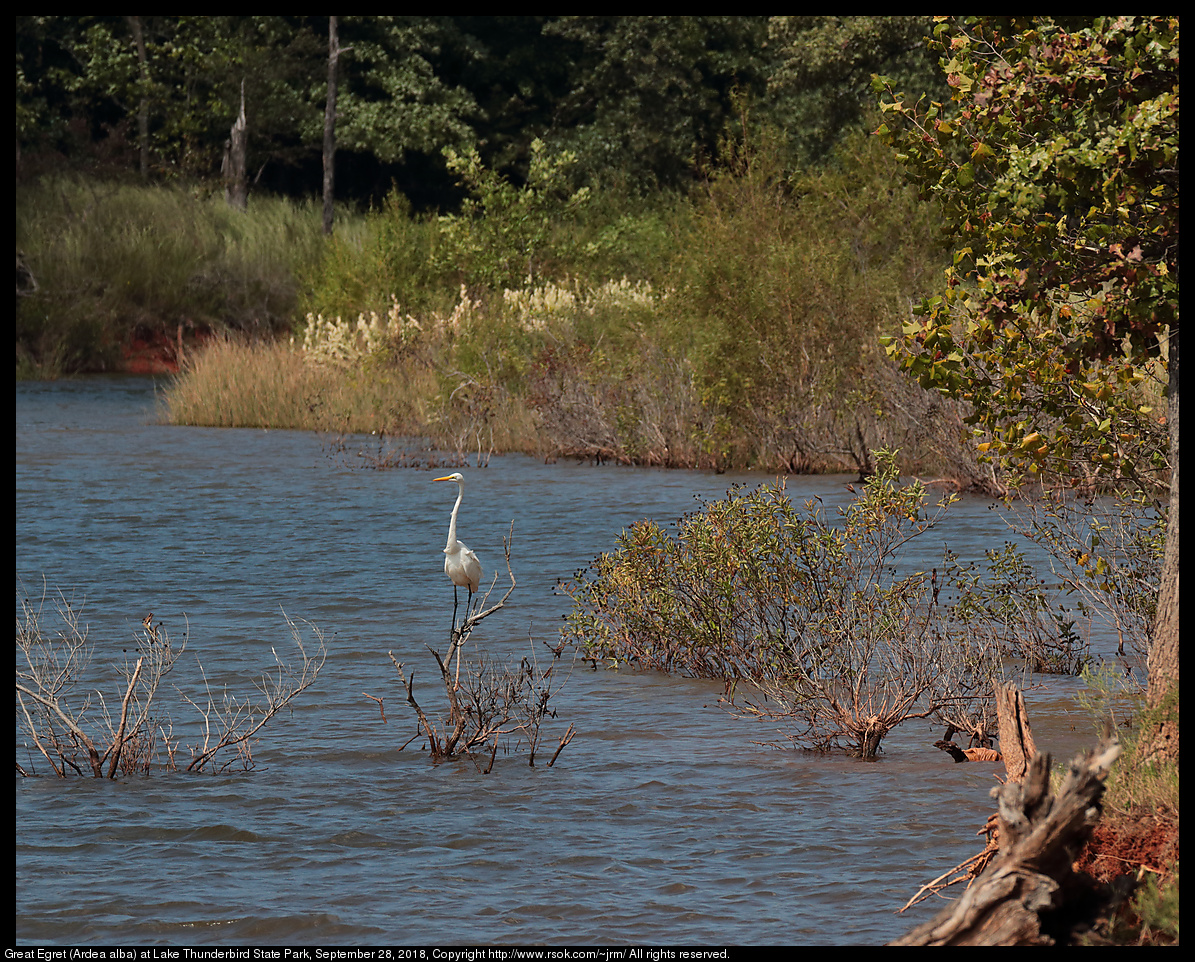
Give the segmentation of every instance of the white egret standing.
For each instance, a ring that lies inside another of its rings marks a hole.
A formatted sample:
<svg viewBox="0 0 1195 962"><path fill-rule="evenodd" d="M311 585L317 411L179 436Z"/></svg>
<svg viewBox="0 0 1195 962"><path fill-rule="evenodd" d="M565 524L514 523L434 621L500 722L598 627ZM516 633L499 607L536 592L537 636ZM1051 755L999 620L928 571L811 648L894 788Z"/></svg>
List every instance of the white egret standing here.
<svg viewBox="0 0 1195 962"><path fill-rule="evenodd" d="M445 558L444 569L454 586L454 629L457 603L457 587L467 587L471 601L472 594L478 591L482 571L478 556L456 538L458 512L463 498L463 477L459 472L450 475L434 479L436 481L452 481L458 485L458 495L452 511L446 547L444 551Z"/></svg>

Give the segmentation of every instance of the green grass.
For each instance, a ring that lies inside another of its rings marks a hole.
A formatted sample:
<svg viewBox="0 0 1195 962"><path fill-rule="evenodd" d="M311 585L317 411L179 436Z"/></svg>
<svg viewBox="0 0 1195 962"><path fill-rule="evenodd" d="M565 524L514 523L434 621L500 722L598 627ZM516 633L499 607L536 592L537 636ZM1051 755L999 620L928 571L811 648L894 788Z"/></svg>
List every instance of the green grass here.
<svg viewBox="0 0 1195 962"><path fill-rule="evenodd" d="M17 374L35 376L119 367L122 348L138 331L239 336L199 350L171 390L169 416L180 423L252 424L332 430L409 432L550 455L576 455L657 464L795 471L868 471L872 449L898 448L905 470L975 481L975 458L961 438L960 411L902 378L875 345L879 332L898 330L910 296L941 264L930 212L901 185L879 146L863 139L844 147L836 167L797 177L782 169L764 141L744 148L729 166L689 198L588 193L553 187L556 168L529 202L486 172L469 216L415 217L397 194L373 212L341 216L332 239L321 236L318 210L280 200L254 199L247 213L233 212L218 197L174 187L47 180L19 190L16 239L41 287L18 305ZM296 355L266 361L255 341L302 339L311 316L353 325L358 317L393 313L416 321L404 337L360 355L352 366L301 363ZM532 274L515 281L514 264L524 262Z"/></svg>
<svg viewBox="0 0 1195 962"><path fill-rule="evenodd" d="M19 300L16 322L18 370L44 375L117 368L123 346L138 331L214 329L266 333L287 329L296 315L303 283L322 246L319 212L309 205L268 198L254 199L247 214L230 209L219 196L179 187L114 184L57 177L17 187L16 243L38 284L36 292Z"/></svg>

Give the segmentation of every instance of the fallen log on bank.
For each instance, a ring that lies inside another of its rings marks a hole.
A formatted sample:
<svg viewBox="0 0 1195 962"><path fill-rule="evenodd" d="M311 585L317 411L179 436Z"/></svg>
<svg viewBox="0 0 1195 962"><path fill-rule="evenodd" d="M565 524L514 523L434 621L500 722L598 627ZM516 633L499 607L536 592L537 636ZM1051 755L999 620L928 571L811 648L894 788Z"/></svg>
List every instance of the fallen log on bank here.
<svg viewBox="0 0 1195 962"><path fill-rule="evenodd" d="M1022 781L1010 779L992 792L998 803L998 852L959 900L891 945L1051 945L1070 940L1070 909L1079 909L1074 917L1082 919L1087 913L1078 908L1091 898L1090 885L1074 872L1071 865L1098 820L1105 779L1121 748L1115 740L1104 740L1097 750L1075 758L1056 796L1050 793L1050 755L1033 755Z"/></svg>

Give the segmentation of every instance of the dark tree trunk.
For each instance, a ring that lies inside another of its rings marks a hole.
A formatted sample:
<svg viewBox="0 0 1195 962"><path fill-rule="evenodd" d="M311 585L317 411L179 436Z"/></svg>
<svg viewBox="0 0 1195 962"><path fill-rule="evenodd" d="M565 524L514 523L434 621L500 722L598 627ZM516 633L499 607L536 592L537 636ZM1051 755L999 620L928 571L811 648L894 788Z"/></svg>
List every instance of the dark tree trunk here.
<svg viewBox="0 0 1195 962"><path fill-rule="evenodd" d="M325 235L332 234L333 224L335 131L338 59L340 53L338 35L338 17L329 17L329 41L327 95L324 131L323 155L323 230Z"/></svg>
<svg viewBox="0 0 1195 962"><path fill-rule="evenodd" d="M148 61L143 28L140 16L130 16L126 18L132 34L138 57L140 83L138 116L139 164L140 175L144 180L148 175L148 113L149 109L148 92Z"/></svg>
<svg viewBox="0 0 1195 962"><path fill-rule="evenodd" d="M241 102L239 115L230 132L230 137L226 144L226 150L223 166L226 202L235 209L243 211L247 209L248 182L247 177L247 125L245 105L244 84L242 79L241 90Z"/></svg>

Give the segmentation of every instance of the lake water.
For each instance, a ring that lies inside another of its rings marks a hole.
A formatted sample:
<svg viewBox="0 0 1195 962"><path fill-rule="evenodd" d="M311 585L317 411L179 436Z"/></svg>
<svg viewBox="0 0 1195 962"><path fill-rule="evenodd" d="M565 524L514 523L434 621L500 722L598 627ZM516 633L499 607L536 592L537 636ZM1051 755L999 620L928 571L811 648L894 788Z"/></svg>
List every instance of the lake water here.
<svg viewBox="0 0 1195 962"><path fill-rule="evenodd" d="M309 433L181 428L160 424L152 381L118 378L16 386L16 597L61 591L83 615L94 651L89 681L114 697L113 669L147 612L189 646L169 680L197 695L200 662L210 682L244 695L277 654L292 661L287 617L323 629L329 656L318 681L266 729L254 750L256 771L225 775L162 773L109 780L53 777L17 734L17 758L44 776L15 779L16 941L20 944L227 946L878 944L894 938L941 908L940 900L894 914L921 885L980 849L975 833L992 809L993 767L955 764L933 746L941 728L913 722L894 731L877 763L771 748L768 727L729 717L717 707L718 683L574 666L546 737L553 744L569 723L579 731L553 768L528 766L524 754L499 755L487 776L469 759L434 765L416 742L399 750L416 730L388 652L415 669L417 694L436 672L425 644L443 644L453 606L441 554L456 488L419 469L369 470L349 451ZM506 609L484 622L473 638L495 656L517 658L556 634L567 605L552 586L613 544L620 529L645 516L668 522L738 482L766 478L575 464L504 455L467 474L459 534L493 571L512 520L517 588ZM1027 697L1038 745L1061 760L1092 741L1089 719L1070 704L1077 681L1057 678ZM1010 537L988 502L966 497L953 511L941 535L965 558ZM846 477L790 478L790 494L844 501ZM183 732L194 713L168 685L158 695ZM385 698L386 723L366 693Z"/></svg>

